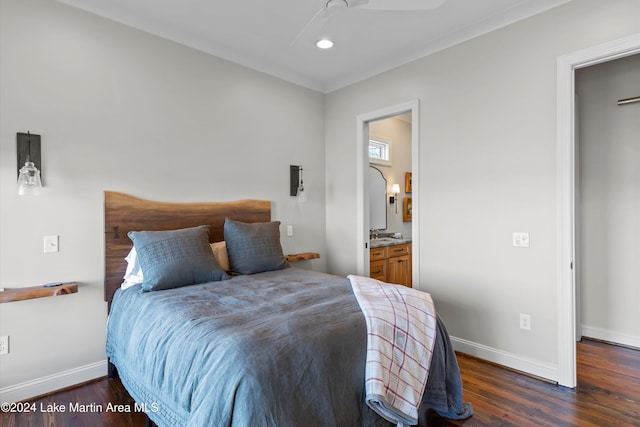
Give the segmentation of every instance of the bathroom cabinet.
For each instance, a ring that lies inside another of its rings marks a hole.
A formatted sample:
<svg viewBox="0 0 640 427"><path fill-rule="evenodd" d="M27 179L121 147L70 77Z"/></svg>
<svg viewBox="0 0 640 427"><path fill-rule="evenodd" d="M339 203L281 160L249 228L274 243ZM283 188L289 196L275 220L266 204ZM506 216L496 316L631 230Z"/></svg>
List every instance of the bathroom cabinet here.
<svg viewBox="0 0 640 427"><path fill-rule="evenodd" d="M398 284L410 287L412 286L412 272L411 249L411 243L404 243L400 244L393 244L386 246L370 247L370 277L390 283Z"/></svg>

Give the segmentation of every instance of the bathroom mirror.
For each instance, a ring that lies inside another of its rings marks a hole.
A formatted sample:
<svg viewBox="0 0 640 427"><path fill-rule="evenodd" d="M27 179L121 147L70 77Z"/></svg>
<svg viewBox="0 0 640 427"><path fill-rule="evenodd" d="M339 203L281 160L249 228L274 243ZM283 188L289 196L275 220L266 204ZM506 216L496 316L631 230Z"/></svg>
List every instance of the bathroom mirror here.
<svg viewBox="0 0 640 427"><path fill-rule="evenodd" d="M387 215L386 194L387 182L382 172L378 169L370 165L369 170L369 229L385 230L387 227Z"/></svg>

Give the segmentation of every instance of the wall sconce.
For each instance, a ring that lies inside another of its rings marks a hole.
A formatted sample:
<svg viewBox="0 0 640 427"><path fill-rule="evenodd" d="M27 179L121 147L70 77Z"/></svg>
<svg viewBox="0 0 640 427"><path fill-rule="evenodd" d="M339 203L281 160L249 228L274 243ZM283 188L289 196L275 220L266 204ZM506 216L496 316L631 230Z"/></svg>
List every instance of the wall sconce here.
<svg viewBox="0 0 640 427"><path fill-rule="evenodd" d="M18 195L37 195L42 186L41 177L41 146L40 135L31 134L29 132L25 133L17 133L17 153L18 175Z"/></svg>
<svg viewBox="0 0 640 427"><path fill-rule="evenodd" d="M298 195L298 191L304 191L303 187L302 178L302 165L290 165L290 196L294 197Z"/></svg>
<svg viewBox="0 0 640 427"><path fill-rule="evenodd" d="M389 197L389 203L391 204L395 204L395 210L397 214L397 203L398 197L400 190L399 184L392 184L391 189L391 193L393 193L393 195Z"/></svg>
<svg viewBox="0 0 640 427"><path fill-rule="evenodd" d="M304 187L302 173L303 169L301 165L290 165L290 196L295 197L297 196L300 202L306 202L306 192L304 191Z"/></svg>

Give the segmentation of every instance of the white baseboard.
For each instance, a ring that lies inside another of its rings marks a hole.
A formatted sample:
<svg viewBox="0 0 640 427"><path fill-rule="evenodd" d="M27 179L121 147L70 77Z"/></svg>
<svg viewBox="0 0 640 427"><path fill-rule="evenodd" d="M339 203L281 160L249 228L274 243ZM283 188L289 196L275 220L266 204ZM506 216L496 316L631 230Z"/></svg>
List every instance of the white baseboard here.
<svg viewBox="0 0 640 427"><path fill-rule="evenodd" d="M595 327L584 325L582 325L582 336L610 342L633 347L640 348L640 336L636 336L610 331Z"/></svg>
<svg viewBox="0 0 640 427"><path fill-rule="evenodd" d="M14 385L6 387L0 389L0 402L17 402L45 394L64 388L105 376L107 375L107 360L98 362L39 378Z"/></svg>
<svg viewBox="0 0 640 427"><path fill-rule="evenodd" d="M467 354L529 374L555 382L558 382L558 370L557 366L529 359L487 346L451 336L451 341L455 350Z"/></svg>

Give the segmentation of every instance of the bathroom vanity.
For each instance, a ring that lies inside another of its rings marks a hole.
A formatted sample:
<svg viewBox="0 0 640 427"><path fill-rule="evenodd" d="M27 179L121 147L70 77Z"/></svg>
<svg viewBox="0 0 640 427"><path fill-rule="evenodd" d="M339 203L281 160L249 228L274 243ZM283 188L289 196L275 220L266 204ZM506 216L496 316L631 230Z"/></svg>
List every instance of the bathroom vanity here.
<svg viewBox="0 0 640 427"><path fill-rule="evenodd" d="M370 239L370 277L386 282L412 287L412 261L411 257L412 247L411 239L400 239L385 237L386 238Z"/></svg>

